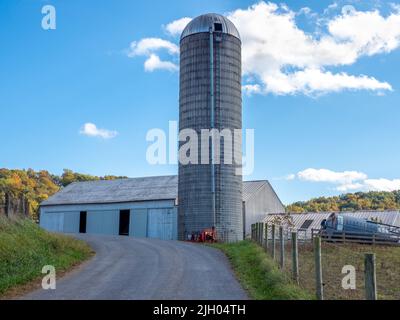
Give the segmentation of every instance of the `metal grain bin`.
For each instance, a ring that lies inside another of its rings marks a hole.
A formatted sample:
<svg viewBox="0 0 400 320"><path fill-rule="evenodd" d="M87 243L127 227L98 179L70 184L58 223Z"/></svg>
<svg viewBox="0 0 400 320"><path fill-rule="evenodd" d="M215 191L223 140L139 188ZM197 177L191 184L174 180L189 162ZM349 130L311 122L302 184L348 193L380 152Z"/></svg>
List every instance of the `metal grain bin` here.
<svg viewBox="0 0 400 320"><path fill-rule="evenodd" d="M242 129L241 55L241 42L239 33L233 23L223 16L215 14L206 14L192 20L182 33L180 46L180 131L187 129L194 129L200 137L201 129L230 129L233 135L234 129ZM178 191L179 211L178 222L179 236L181 240L186 240L193 234L215 226L220 240L228 242L243 240L242 191L242 176L237 174L236 169L238 165L234 162L228 165L222 160L220 164L198 164L179 165L179 182ZM241 158L242 146L241 139L235 142L234 150ZM221 145L221 157L224 153L224 141ZM199 162L201 149L201 139L199 139ZM186 142L180 142L181 147ZM212 155L210 151L210 163Z"/></svg>

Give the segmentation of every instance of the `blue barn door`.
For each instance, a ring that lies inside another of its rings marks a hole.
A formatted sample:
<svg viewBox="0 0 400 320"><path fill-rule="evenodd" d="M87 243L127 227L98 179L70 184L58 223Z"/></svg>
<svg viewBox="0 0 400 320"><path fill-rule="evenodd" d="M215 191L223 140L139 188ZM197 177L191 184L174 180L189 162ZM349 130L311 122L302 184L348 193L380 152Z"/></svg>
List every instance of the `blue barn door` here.
<svg viewBox="0 0 400 320"><path fill-rule="evenodd" d="M148 213L148 237L157 239L166 240L176 240L176 217L175 210L169 209L150 209Z"/></svg>
<svg viewBox="0 0 400 320"><path fill-rule="evenodd" d="M148 216L147 209L134 209L132 210L131 211L131 216L130 233L129 231L130 236L136 237L139 238L143 238L147 237L147 222Z"/></svg>

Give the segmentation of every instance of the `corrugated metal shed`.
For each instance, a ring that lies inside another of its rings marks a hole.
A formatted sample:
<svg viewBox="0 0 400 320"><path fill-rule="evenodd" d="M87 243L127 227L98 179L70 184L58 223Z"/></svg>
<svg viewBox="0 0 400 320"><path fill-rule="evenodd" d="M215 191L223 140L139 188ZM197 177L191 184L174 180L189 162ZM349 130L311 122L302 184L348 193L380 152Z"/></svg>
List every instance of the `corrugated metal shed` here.
<svg viewBox="0 0 400 320"><path fill-rule="evenodd" d="M157 200L177 200L178 176L162 176L160 177L150 177L114 180L105 180L89 182L77 182L68 186L47 200L42 202L41 206L63 205L82 204L95 204L114 203L133 202ZM269 182L265 180L263 181L249 181L243 183L243 201L247 201L256 194L258 190Z"/></svg>
<svg viewBox="0 0 400 320"><path fill-rule="evenodd" d="M264 220L265 223L273 224L272 223L278 224L282 221L282 225L286 228L294 229L298 230L302 228L306 221L309 221L308 226L304 231L306 237L311 237L311 229L320 229L321 223L323 220L328 218L333 212L323 212L321 213L315 213L293 214L272 214L267 216ZM354 212L339 212L342 214L358 218L366 219L370 220L375 219L381 223L400 227L400 211L358 211Z"/></svg>

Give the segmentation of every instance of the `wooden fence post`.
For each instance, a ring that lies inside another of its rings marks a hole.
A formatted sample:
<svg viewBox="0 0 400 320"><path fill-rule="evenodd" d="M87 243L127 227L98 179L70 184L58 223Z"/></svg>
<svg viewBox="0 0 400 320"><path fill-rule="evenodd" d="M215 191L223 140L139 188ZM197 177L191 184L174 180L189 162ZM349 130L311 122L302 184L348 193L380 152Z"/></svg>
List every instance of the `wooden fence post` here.
<svg viewBox="0 0 400 320"><path fill-rule="evenodd" d="M314 245L315 263L316 283L316 291L317 299L320 300L324 300L323 283L322 274L322 270L321 249L321 239L318 235L314 239Z"/></svg>
<svg viewBox="0 0 400 320"><path fill-rule="evenodd" d="M268 250L269 239L268 238L268 223L266 223L265 226L265 249Z"/></svg>
<svg viewBox="0 0 400 320"><path fill-rule="evenodd" d="M284 234L284 230L282 226L281 225L279 229L280 245L280 267L283 271L284 268L285 262L285 243Z"/></svg>
<svg viewBox="0 0 400 320"><path fill-rule="evenodd" d="M275 261L276 253L275 251L276 247L276 234L275 236L276 231L276 227L273 223L272 228L272 232L271 230L272 236L272 257Z"/></svg>
<svg viewBox="0 0 400 320"><path fill-rule="evenodd" d="M298 284L299 284L299 271L298 252L298 243L297 232L292 232L292 236L291 234L292 240L292 277L294 281Z"/></svg>
<svg viewBox="0 0 400 320"><path fill-rule="evenodd" d="M375 254L365 254L365 288L366 300L377 300L376 274L376 259Z"/></svg>
<svg viewBox="0 0 400 320"><path fill-rule="evenodd" d="M10 205L11 207L11 201L10 196L6 191L5 196L5 214L8 218L10 216L11 212Z"/></svg>
<svg viewBox="0 0 400 320"><path fill-rule="evenodd" d="M264 224L262 221L260 224L260 233L259 242L260 246L263 246L263 242L264 230Z"/></svg>

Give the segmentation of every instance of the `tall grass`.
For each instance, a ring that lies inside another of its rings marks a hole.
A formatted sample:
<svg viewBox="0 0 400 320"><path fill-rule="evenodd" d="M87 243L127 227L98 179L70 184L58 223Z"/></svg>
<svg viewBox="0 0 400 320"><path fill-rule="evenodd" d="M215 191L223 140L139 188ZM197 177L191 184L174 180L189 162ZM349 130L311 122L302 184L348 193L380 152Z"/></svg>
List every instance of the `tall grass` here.
<svg viewBox="0 0 400 320"><path fill-rule="evenodd" d="M249 241L244 241L233 244L215 244L213 246L222 250L226 255L230 261L233 268L241 284L248 292L251 298L257 300L305 300L314 299L314 297L296 285L282 272L278 268L276 264L265 252L262 248Z"/></svg>
<svg viewBox="0 0 400 320"><path fill-rule="evenodd" d="M40 277L43 266L47 265L51 265L55 267L57 272L62 272L91 256L92 250L82 241L76 240L68 236L52 234L45 231L28 219L21 219L11 220L4 217L0 217L0 296L13 287L27 283Z"/></svg>

